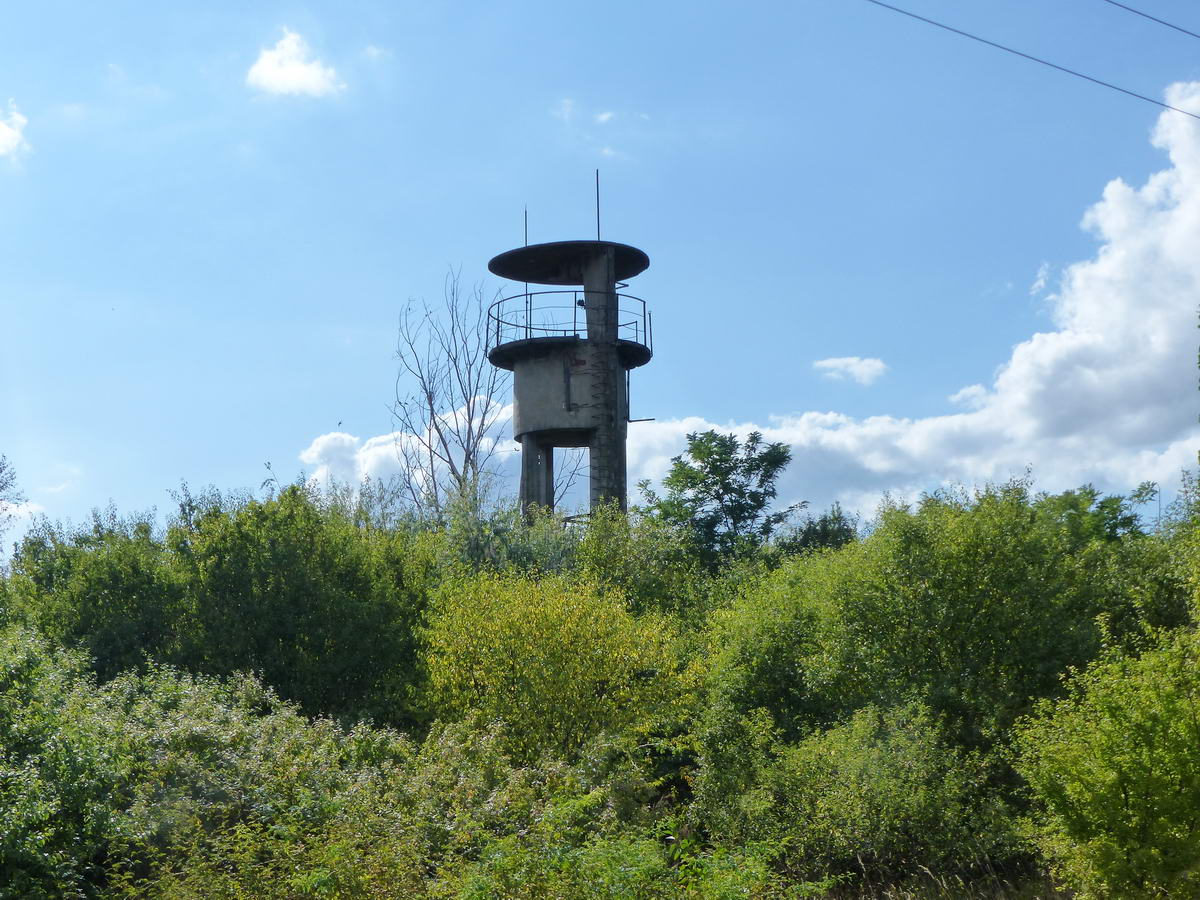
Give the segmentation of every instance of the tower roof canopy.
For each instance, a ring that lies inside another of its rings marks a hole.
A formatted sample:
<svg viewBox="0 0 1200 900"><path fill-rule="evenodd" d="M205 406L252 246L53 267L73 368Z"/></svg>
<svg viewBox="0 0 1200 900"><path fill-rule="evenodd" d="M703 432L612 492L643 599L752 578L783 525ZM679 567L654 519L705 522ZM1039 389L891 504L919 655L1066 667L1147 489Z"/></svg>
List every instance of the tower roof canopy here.
<svg viewBox="0 0 1200 900"><path fill-rule="evenodd" d="M615 279L622 281L637 275L649 267L649 258L643 251L625 244L603 241L580 240L536 244L514 249L498 255L489 262L488 267L493 274L519 282L559 285L582 285L587 264L606 248L615 250Z"/></svg>

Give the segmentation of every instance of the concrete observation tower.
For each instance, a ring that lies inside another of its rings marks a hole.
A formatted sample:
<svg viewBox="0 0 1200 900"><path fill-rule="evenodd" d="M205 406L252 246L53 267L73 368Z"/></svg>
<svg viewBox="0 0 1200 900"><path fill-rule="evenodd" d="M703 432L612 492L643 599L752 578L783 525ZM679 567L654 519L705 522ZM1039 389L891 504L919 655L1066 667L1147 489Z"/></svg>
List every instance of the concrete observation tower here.
<svg viewBox="0 0 1200 900"><path fill-rule="evenodd" d="M652 355L652 322L643 300L617 291L626 287L624 281L644 271L650 263L645 252L621 243L585 240L529 245L494 256L488 267L493 274L525 284L525 291L499 300L490 307L488 322L488 357L492 364L513 371L514 397L513 436L521 445L520 501L525 511L535 504L552 508L554 501L554 447L589 447L591 508L611 500L626 508L626 441L629 418L628 371L647 363ZM529 285L569 286L565 289L529 291Z"/></svg>

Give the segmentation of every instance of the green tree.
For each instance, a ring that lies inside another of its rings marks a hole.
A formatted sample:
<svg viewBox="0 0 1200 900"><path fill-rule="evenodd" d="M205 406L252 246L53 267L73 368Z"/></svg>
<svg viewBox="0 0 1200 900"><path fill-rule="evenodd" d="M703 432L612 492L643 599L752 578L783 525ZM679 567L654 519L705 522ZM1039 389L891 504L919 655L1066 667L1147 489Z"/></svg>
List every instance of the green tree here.
<svg viewBox="0 0 1200 900"><path fill-rule="evenodd" d="M1137 508L1156 498L1158 493L1157 486L1152 482L1143 482L1131 494L1102 496L1098 490L1089 484L1054 495L1041 494L1034 500L1033 507L1038 516L1053 522L1066 531L1075 545L1082 545L1093 540L1114 541L1125 535L1142 536L1144 532Z"/></svg>
<svg viewBox="0 0 1200 900"><path fill-rule="evenodd" d="M15 471L5 455L0 455L0 538L11 524L15 516L14 509L25 500L17 486ZM2 550L0 550L0 557L2 557Z"/></svg>
<svg viewBox="0 0 1200 900"><path fill-rule="evenodd" d="M1184 629L1159 648L1135 658L1110 656L1071 680L1068 697L1055 703L1043 702L1032 716L1017 724L1017 769L1029 783L1035 802L1035 841L1060 878L1084 897L1196 897L1200 890L1200 633Z"/></svg>
<svg viewBox="0 0 1200 900"><path fill-rule="evenodd" d="M285 698L300 703L309 714L368 716L391 723L408 723L416 712L418 670L415 628L422 616L430 577L426 535L403 530L392 532L358 527L336 508L323 505L314 488L294 484L267 501L252 500L229 509L213 504L185 516L168 534L168 543L176 558L197 623L197 640L183 651L179 661L192 670L223 675L242 670L256 671Z"/></svg>
<svg viewBox="0 0 1200 900"><path fill-rule="evenodd" d="M809 515L802 522L782 533L776 538L776 546L785 553L789 554L824 549L836 549L856 539L858 535L858 516L847 514L838 503L834 502L830 509L816 517Z"/></svg>
<svg viewBox="0 0 1200 900"><path fill-rule="evenodd" d="M786 443L764 443L760 432L752 432L743 443L734 435L711 431L689 434L687 452L673 459L671 470L662 482L667 494L661 497L644 481L639 485L647 504L643 512L672 524L687 526L692 530L699 547L709 563L760 548L792 513L807 504L802 502L772 513L769 508L777 493L776 480L792 459Z"/></svg>
<svg viewBox="0 0 1200 900"><path fill-rule="evenodd" d="M601 732L635 728L663 714L678 692L671 635L664 621L654 616L631 617L621 597L554 577L538 581L519 577L484 574L447 586L431 609L426 639L432 706L450 720L479 715L485 722L505 721L513 755L528 761L544 753L570 754Z"/></svg>
<svg viewBox="0 0 1200 900"><path fill-rule="evenodd" d="M577 571L585 579L623 595L633 613L656 612L667 613L678 621L698 625L702 623L711 590L711 579L697 560L688 532L656 518L639 514L637 510L627 515L613 502L593 510L577 550Z"/></svg>
<svg viewBox="0 0 1200 900"><path fill-rule="evenodd" d="M106 681L124 670L142 665L149 658L173 660L191 628L182 582L163 541L148 515L121 518L111 509L104 514L94 510L91 525L73 530L41 520L18 544L7 585L12 614L33 625L59 645L82 647L90 656L99 678Z"/></svg>
<svg viewBox="0 0 1200 900"><path fill-rule="evenodd" d="M885 506L872 534L833 553L799 556L789 560L714 621L713 696L744 713L763 706L790 737L868 703L888 706L920 698L966 745L991 747L1035 698L1059 694L1061 674L1072 666L1086 665L1100 650L1104 634L1098 616L1134 639L1142 628L1178 626L1186 617L1186 592L1181 578L1170 574L1171 559L1152 536L1090 541L1081 544L1053 518L1038 516L1025 482L988 487L974 496L950 493L927 496L916 510Z"/></svg>

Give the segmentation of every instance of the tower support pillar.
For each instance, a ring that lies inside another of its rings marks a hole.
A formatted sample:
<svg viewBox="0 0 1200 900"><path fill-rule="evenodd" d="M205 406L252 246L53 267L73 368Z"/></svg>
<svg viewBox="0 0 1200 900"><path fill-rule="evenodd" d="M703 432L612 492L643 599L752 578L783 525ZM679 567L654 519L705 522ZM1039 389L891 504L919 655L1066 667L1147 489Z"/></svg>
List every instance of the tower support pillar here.
<svg viewBox="0 0 1200 900"><path fill-rule="evenodd" d="M534 433L521 436L521 457L520 504L527 517L535 505L550 508L554 505L553 447L540 443Z"/></svg>

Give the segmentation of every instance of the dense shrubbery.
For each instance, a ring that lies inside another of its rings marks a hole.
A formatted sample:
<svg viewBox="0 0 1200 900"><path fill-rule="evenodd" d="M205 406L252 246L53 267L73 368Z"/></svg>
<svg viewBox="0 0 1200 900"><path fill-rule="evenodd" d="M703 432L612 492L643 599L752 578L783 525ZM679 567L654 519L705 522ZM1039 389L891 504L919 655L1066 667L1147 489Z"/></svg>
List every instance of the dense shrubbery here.
<svg viewBox="0 0 1200 900"><path fill-rule="evenodd" d="M569 754L603 732L639 731L648 727L671 707L680 693L669 621L654 617L635 618L627 612L623 598L582 583L553 578L538 580L509 576L482 575L449 585L432 608L426 638L431 698L437 712L451 720L474 714L506 723L515 754L531 760L544 753Z"/></svg>
<svg viewBox="0 0 1200 900"><path fill-rule="evenodd" d="M1018 771L1025 777L1036 800L1034 840L1064 880L1080 890L1082 897L1197 896L1200 892L1200 635L1190 630L1165 639L1164 645L1133 658L1114 655L1096 663L1071 681L1069 696L1054 703L1045 700L1018 728Z"/></svg>
<svg viewBox="0 0 1200 900"><path fill-rule="evenodd" d="M789 738L837 720L865 704L893 705L916 699L944 718L964 745L986 747L996 743L1034 698L1057 693L1062 673L1095 657L1103 634L1097 618L1106 615L1132 636L1143 625L1179 626L1187 617L1186 595L1182 582L1170 573L1167 554L1148 539L1077 540L1055 517L1041 515L1023 483L985 490L977 496L937 495L925 498L917 509L885 507L872 534L838 552L792 559L718 617L712 681L714 693L743 711L764 707Z"/></svg>
<svg viewBox="0 0 1200 900"><path fill-rule="evenodd" d="M168 527L105 513L78 530L43 523L21 542L0 582L0 897L786 897L865 889L928 872L963 880L1048 866L1068 885L1096 896L1193 895L1200 824L1197 647L1190 601L1200 586L1200 532L1190 507L1146 535L1130 501L1083 489L1045 498L1019 482L978 492L931 495L914 508L888 506L863 530L832 509L754 550L745 540L712 547L656 510L597 513L586 526L454 504L438 526L299 485L261 499L184 495Z"/></svg>
<svg viewBox="0 0 1200 900"><path fill-rule="evenodd" d="M45 522L24 539L13 558L8 588L10 615L33 625L57 643L85 648L102 680L153 659L211 675L255 670L278 692L313 714L372 717L400 724L419 718L416 630L437 574L437 538L409 528L385 530L356 526L340 507L323 503L311 487L290 486L270 500L233 502L214 495L197 500L185 494L179 515L164 535L156 534L149 521L96 515L90 526L73 531Z"/></svg>
<svg viewBox="0 0 1200 900"><path fill-rule="evenodd" d="M759 719L750 726L758 731L758 750L747 755L755 767L750 779L735 790L714 790L702 781L700 804L717 837L736 846L758 841L776 848L775 865L797 877L865 875L875 880L917 871L922 866L940 871L967 871L992 859L1006 859L1016 846L998 799L987 792L988 769L981 755L956 749L944 736L937 720L919 703L888 709L870 706L857 710L844 723L816 732L795 743L777 742Z"/></svg>

